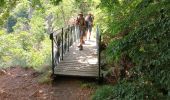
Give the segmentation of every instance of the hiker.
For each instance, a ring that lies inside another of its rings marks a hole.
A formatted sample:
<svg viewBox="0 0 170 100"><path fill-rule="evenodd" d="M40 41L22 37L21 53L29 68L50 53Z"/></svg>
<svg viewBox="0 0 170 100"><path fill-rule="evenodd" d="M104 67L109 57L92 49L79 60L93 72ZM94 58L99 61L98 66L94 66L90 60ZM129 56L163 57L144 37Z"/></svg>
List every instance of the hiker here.
<svg viewBox="0 0 170 100"><path fill-rule="evenodd" d="M88 33L89 38L88 36L89 41L90 40L91 32L92 30L94 17L92 17L94 16L90 13L89 12L85 19L87 29L86 30L86 38Z"/></svg>
<svg viewBox="0 0 170 100"><path fill-rule="evenodd" d="M80 14L79 12L79 15L76 21L76 25L77 24L79 28L80 40L80 45L78 46L80 50L83 50L83 46L84 42L83 37L85 34L86 25L85 24L85 20L83 16L83 15L82 11Z"/></svg>

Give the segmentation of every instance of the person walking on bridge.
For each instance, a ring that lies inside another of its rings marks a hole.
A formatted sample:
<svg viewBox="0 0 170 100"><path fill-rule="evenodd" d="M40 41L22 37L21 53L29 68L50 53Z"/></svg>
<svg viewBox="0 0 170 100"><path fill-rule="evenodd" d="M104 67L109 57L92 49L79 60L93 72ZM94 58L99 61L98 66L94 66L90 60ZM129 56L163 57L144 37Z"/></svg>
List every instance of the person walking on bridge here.
<svg viewBox="0 0 170 100"><path fill-rule="evenodd" d="M86 38L88 33L88 38L90 41L91 32L92 30L94 17L92 17L94 16L90 13L89 12L85 19L86 25L87 26L86 33Z"/></svg>
<svg viewBox="0 0 170 100"><path fill-rule="evenodd" d="M79 28L80 38L80 45L78 46L79 48L79 50L83 50L83 44L84 42L83 37L85 34L86 24L85 26L86 22L85 24L85 19L82 12L80 13L79 14L79 15L76 21L76 25L77 24Z"/></svg>

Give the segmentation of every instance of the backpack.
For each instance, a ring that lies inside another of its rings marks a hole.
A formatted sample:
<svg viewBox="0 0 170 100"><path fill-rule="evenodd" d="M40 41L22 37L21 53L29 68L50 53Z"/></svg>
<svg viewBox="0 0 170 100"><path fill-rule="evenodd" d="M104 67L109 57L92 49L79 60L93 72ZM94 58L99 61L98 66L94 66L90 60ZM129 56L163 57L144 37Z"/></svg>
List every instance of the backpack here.
<svg viewBox="0 0 170 100"><path fill-rule="evenodd" d="M93 20L92 16L89 16L88 21L92 23L93 21Z"/></svg>
<svg viewBox="0 0 170 100"><path fill-rule="evenodd" d="M88 25L90 25L90 27L93 23L93 16L90 15L88 18Z"/></svg>
<svg viewBox="0 0 170 100"><path fill-rule="evenodd" d="M84 26L85 25L85 21L84 17L82 18L77 18L77 22L76 20L77 25Z"/></svg>

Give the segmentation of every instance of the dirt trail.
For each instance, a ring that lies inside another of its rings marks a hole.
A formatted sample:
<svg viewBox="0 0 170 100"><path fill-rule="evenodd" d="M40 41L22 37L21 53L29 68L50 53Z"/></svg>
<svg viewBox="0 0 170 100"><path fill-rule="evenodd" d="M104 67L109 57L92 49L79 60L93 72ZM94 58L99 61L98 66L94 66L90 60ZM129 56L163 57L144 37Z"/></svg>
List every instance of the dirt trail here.
<svg viewBox="0 0 170 100"><path fill-rule="evenodd" d="M18 67L13 67L4 70L0 70L0 100L90 100L91 95L94 91L94 89L88 88L82 88L80 83L81 81L77 79L73 78L61 78L57 80L56 81L55 83L51 84L42 84L38 82L38 81L40 74L39 74L35 71L32 69L25 69Z"/></svg>

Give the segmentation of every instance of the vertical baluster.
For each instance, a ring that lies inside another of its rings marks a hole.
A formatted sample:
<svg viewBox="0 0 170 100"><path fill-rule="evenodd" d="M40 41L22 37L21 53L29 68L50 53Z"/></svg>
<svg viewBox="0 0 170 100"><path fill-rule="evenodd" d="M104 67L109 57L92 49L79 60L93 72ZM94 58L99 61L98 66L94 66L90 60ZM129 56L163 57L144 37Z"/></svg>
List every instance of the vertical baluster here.
<svg viewBox="0 0 170 100"><path fill-rule="evenodd" d="M76 26L73 26L73 34L77 35L76 36L76 43L78 39L78 36Z"/></svg>
<svg viewBox="0 0 170 100"><path fill-rule="evenodd" d="M101 79L101 54L100 56L101 50L100 46L101 44L101 37L99 27L97 25L96 32L96 43L97 41L96 45L98 50L98 68L99 68L98 72L99 70L98 74L99 82L103 81ZM102 76L103 78L103 75Z"/></svg>
<svg viewBox="0 0 170 100"><path fill-rule="evenodd" d="M101 50L100 46L101 44L101 35L99 35L99 41L98 39L99 43L98 42L99 48L98 46L99 52L98 50L99 54L98 52L98 57L99 63L98 61L99 71L99 81L101 77L101 54L100 56Z"/></svg>
<svg viewBox="0 0 170 100"><path fill-rule="evenodd" d="M62 38L62 61L63 59L64 49L64 45L63 42L64 44L63 35L63 27L62 29L62 34L61 32Z"/></svg>
<svg viewBox="0 0 170 100"><path fill-rule="evenodd" d="M64 30L63 34L64 40L64 53L63 53L64 55L66 51L66 47L67 43L66 41L67 37L66 35L67 35L66 31L67 32L64 28L63 32Z"/></svg>
<svg viewBox="0 0 170 100"><path fill-rule="evenodd" d="M79 27L77 27L77 31L78 39L78 44L80 41L79 42L80 37L80 32Z"/></svg>
<svg viewBox="0 0 170 100"><path fill-rule="evenodd" d="M73 34L76 35L76 36L75 40L76 39L75 43L77 40L78 34L77 36L78 31L76 28L76 26L73 26Z"/></svg>
<svg viewBox="0 0 170 100"><path fill-rule="evenodd" d="M76 38L74 37L75 35L75 34L74 30L75 32L74 27L73 25L72 30L73 30L72 35L72 43L75 42Z"/></svg>
<svg viewBox="0 0 170 100"><path fill-rule="evenodd" d="M68 53L69 51L69 45L70 47L69 43L70 39L69 40L70 31L70 27L68 27Z"/></svg>
<svg viewBox="0 0 170 100"><path fill-rule="evenodd" d="M75 34L75 29L73 25L72 30L72 38L73 38ZM72 39L72 44L74 42Z"/></svg>
<svg viewBox="0 0 170 100"><path fill-rule="evenodd" d="M51 43L52 53L51 51L52 55L52 75L54 75L54 66L55 68L54 61L54 46L53 33L50 34Z"/></svg>
<svg viewBox="0 0 170 100"><path fill-rule="evenodd" d="M71 46L73 43L73 36L74 32L72 31L74 31L72 26L71 29Z"/></svg>

